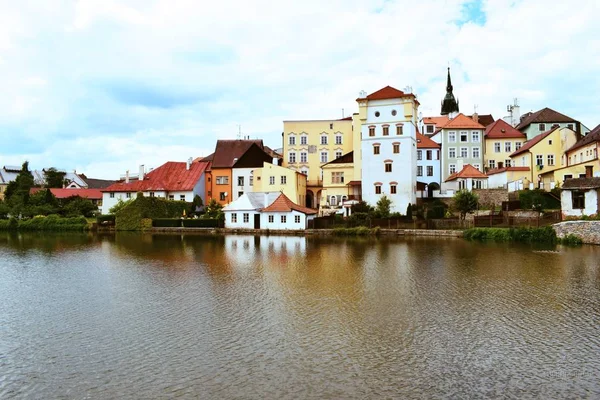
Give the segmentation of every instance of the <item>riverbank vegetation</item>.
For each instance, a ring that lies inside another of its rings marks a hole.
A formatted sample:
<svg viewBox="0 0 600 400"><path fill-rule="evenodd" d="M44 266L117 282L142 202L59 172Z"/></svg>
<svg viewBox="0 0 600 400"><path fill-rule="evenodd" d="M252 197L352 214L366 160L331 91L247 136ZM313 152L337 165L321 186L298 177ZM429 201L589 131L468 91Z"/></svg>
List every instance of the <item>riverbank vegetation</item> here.
<svg viewBox="0 0 600 400"><path fill-rule="evenodd" d="M378 236L380 233L380 228L378 227L373 228L361 227L357 227L353 228L334 228L332 232L334 236Z"/></svg>
<svg viewBox="0 0 600 400"><path fill-rule="evenodd" d="M90 229L91 226L85 217L61 217L57 215L52 215L48 216L36 216L32 218L19 220L15 218L0 220L0 230L40 231L84 231Z"/></svg>
<svg viewBox="0 0 600 400"><path fill-rule="evenodd" d="M563 238L558 238L555 231L552 227L543 227L541 228L474 228L465 230L464 234L464 238L468 240L475 241L515 242L519 243L536 244L550 244L548 245L561 244L575 246L582 244L582 240L578 237L574 235L568 235Z"/></svg>

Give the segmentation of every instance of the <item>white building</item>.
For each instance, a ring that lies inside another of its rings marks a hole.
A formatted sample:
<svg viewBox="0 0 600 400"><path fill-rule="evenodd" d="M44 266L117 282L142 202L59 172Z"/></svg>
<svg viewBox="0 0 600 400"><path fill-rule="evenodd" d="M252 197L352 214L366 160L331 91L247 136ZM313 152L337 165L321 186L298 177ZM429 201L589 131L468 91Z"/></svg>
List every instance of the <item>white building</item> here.
<svg viewBox="0 0 600 400"><path fill-rule="evenodd" d="M561 194L561 207L563 217L577 217L598 215L600 211L599 201L600 181L600 177L587 177L581 178L567 179L564 183Z"/></svg>
<svg viewBox="0 0 600 400"><path fill-rule="evenodd" d="M488 177L470 164L466 164L460 171L453 174L447 178L445 182L448 190L456 191L461 190L484 189L488 189Z"/></svg>
<svg viewBox="0 0 600 400"><path fill-rule="evenodd" d="M426 184L426 191L440 190L441 178L440 168L441 163L440 156L440 145L424 135L417 133L417 181Z"/></svg>
<svg viewBox="0 0 600 400"><path fill-rule="evenodd" d="M416 203L417 144L416 135L418 101L413 93L406 93L388 86L367 96L363 95L357 101L359 105L359 113L358 118L361 124L362 182L362 199L373 206L381 197L386 196L392 200L391 212L405 212L409 203Z"/></svg>
<svg viewBox="0 0 600 400"><path fill-rule="evenodd" d="M139 192L148 197L161 197L170 200L192 202L196 195L200 196L205 203L205 172L210 163L206 161L192 162L190 158L187 162L168 162L146 174L144 166L140 166L140 172L134 179L127 173L124 180L118 182L102 190L103 194L102 201L102 214L108 214L110 209L121 200L126 201L134 197Z"/></svg>
<svg viewBox="0 0 600 400"><path fill-rule="evenodd" d="M295 204L281 192L253 192L251 193L246 193L236 200L224 207L223 211L225 215L225 228L234 229L259 229L282 230L303 230L307 228L309 220L314 219L318 211Z"/></svg>

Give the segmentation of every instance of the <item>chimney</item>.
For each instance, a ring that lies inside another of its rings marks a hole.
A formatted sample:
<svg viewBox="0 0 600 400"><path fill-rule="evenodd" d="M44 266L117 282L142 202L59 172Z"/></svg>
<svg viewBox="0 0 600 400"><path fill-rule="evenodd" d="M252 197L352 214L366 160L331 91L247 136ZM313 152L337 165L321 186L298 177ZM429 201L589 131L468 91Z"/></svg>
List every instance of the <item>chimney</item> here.
<svg viewBox="0 0 600 400"><path fill-rule="evenodd" d="M593 166L585 166L585 174L586 178L590 178L593 177Z"/></svg>
<svg viewBox="0 0 600 400"><path fill-rule="evenodd" d="M186 165L186 170L188 170L189 172L193 159L191 157L187 160Z"/></svg>
<svg viewBox="0 0 600 400"><path fill-rule="evenodd" d="M268 202L268 192L264 192L264 206L265 208L269 206L270 204Z"/></svg>
<svg viewBox="0 0 600 400"><path fill-rule="evenodd" d="M129 170L127 170L125 176L125 183L128 184L129 182Z"/></svg>
<svg viewBox="0 0 600 400"><path fill-rule="evenodd" d="M139 173L138 180L143 181L145 177L145 169L143 163L139 168Z"/></svg>
<svg viewBox="0 0 600 400"><path fill-rule="evenodd" d="M473 121L477 123L478 123L478 114L475 112L472 116Z"/></svg>

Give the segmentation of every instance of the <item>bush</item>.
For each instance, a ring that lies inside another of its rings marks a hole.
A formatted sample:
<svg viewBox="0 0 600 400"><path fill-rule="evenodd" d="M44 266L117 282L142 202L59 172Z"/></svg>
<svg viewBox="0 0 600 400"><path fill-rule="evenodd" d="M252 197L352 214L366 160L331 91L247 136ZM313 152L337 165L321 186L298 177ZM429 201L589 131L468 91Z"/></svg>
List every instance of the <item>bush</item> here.
<svg viewBox="0 0 600 400"><path fill-rule="evenodd" d="M500 242L538 243L543 244L553 244L557 243L557 238L554 229L550 227L544 227L542 228L512 228L508 229L504 228L474 228L465 230L464 235L464 239L475 241L487 241L485 240Z"/></svg>
<svg viewBox="0 0 600 400"><path fill-rule="evenodd" d="M183 221L182 219L183 227L209 228L218 228L219 226L219 222L221 222L217 219L184 219Z"/></svg>
<svg viewBox="0 0 600 400"><path fill-rule="evenodd" d="M553 209L561 209L560 201L550 196L548 193L541 189L534 189L532 190L523 190L518 192L518 197L521 203L521 208L524 209L544 210ZM558 197L560 198L560 194Z"/></svg>
<svg viewBox="0 0 600 400"><path fill-rule="evenodd" d="M583 242L581 238L572 234L569 234L558 240L559 243L568 246L580 246L584 243Z"/></svg>
<svg viewBox="0 0 600 400"><path fill-rule="evenodd" d="M362 226L366 227L370 226L370 217L368 213L360 212L353 212L347 221L347 226L351 228L356 227Z"/></svg>
<svg viewBox="0 0 600 400"><path fill-rule="evenodd" d="M0 230L12 230L35 231L83 231L89 229L88 221L83 217L64 218L57 215L52 215L48 216L37 216L33 218L19 221L14 218L0 221Z"/></svg>
<svg viewBox="0 0 600 400"><path fill-rule="evenodd" d="M459 190L453 197L453 208L459 212L461 220L465 220L466 214L471 213L477 209L478 205L478 196L471 192L467 190Z"/></svg>
<svg viewBox="0 0 600 400"><path fill-rule="evenodd" d="M111 214L106 214L102 215L98 215L96 218L96 220L99 225L106 224L114 224L116 219L115 215Z"/></svg>
<svg viewBox="0 0 600 400"><path fill-rule="evenodd" d="M354 228L337 228L333 229L333 235L338 236L376 236L380 234L380 230L379 227L374 228L370 229L366 227L358 227Z"/></svg>
<svg viewBox="0 0 600 400"><path fill-rule="evenodd" d="M178 218L161 218L159 219L153 219L152 222L152 226L155 227L181 227L181 222L182 220Z"/></svg>
<svg viewBox="0 0 600 400"><path fill-rule="evenodd" d="M142 219L180 218L189 205L188 203L180 201L174 201L156 197L146 197L138 195L134 201L128 204L116 213L116 230L142 230Z"/></svg>
<svg viewBox="0 0 600 400"><path fill-rule="evenodd" d="M428 204L426 214L426 219L441 219L445 217L448 206L443 202L439 200L436 200Z"/></svg>

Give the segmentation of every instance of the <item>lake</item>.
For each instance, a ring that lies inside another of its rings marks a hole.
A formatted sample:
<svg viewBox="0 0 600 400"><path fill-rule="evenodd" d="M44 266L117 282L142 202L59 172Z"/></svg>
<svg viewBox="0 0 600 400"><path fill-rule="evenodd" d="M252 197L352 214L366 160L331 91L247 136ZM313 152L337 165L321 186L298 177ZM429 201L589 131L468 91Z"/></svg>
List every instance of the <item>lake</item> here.
<svg viewBox="0 0 600 400"><path fill-rule="evenodd" d="M65 399L104 398L303 399L402 398L600 398L600 247L539 249L521 245L471 243L460 239L407 238L389 239L348 239L332 238L116 234L104 236L89 234L0 234L0 398Z"/></svg>

